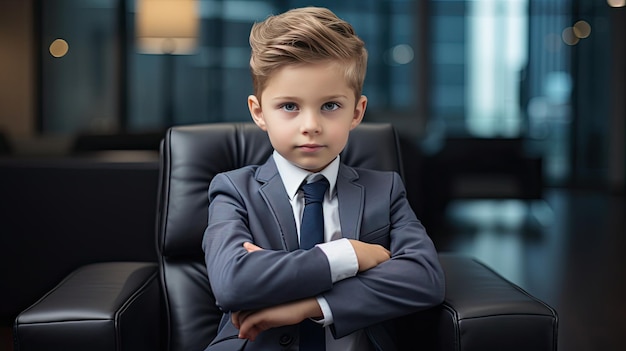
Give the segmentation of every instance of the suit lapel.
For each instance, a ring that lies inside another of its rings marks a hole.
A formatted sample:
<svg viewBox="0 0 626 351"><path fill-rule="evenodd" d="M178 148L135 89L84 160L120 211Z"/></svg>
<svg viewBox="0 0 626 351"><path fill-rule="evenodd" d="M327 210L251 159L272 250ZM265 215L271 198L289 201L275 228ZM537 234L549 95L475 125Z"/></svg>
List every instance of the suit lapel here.
<svg viewBox="0 0 626 351"><path fill-rule="evenodd" d="M288 251L293 251L299 247L295 221L293 217L293 211L287 194L272 157L270 157L268 161L257 170L256 179L263 183L260 187L259 191L266 204L273 216L280 231L284 248Z"/></svg>
<svg viewBox="0 0 626 351"><path fill-rule="evenodd" d="M341 164L339 170L337 181L337 191L339 211L341 229L343 237L350 239L359 239L359 235L362 218L364 202L364 186L355 182L358 178L358 175L354 169Z"/></svg>

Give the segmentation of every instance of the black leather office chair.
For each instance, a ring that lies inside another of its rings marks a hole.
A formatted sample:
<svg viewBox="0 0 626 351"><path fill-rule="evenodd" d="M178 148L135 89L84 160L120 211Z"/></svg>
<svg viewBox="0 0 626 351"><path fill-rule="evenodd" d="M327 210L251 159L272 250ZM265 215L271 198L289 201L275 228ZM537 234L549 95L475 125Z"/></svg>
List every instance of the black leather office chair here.
<svg viewBox="0 0 626 351"><path fill-rule="evenodd" d="M161 176L157 222L157 238L158 264L121 262L101 263L80 268L39 301L18 316L14 327L16 346L19 351L44 350L202 350L215 335L220 314L215 306L204 264L201 242L207 219L207 189L214 174L249 164L262 163L268 158L272 150L266 135L253 124L209 124L172 128L166 133L161 152ZM555 351L557 343L557 316L554 310L471 258L442 253L440 259L446 274L446 300L441 306L399 319L397 324L402 336L398 341L400 350L512 350ZM352 132L341 160L350 165L402 172L402 162L397 134L388 124L363 124Z"/></svg>

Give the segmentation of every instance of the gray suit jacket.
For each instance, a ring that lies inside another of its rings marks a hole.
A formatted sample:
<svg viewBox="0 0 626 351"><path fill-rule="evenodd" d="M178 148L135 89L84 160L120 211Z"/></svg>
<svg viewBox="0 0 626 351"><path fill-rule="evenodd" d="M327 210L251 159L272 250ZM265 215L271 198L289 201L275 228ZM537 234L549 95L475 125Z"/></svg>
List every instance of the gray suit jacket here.
<svg viewBox="0 0 626 351"><path fill-rule="evenodd" d="M397 173L353 168L341 164L338 172L337 189L340 221L343 237L382 245L391 251L392 259L354 277L332 284L328 260L321 249L299 250L297 232L289 199L272 157L264 165L247 167L215 176L209 188L210 205L208 226L202 239L209 279L218 305L226 314L217 336L207 350L270 350L287 350L297 344L297 325L272 329L262 333L253 343L237 339L237 331L228 320L228 312L261 308L300 299L321 295L326 299L333 313L334 323L331 327L333 335L338 338L364 328L370 340L378 350L394 350L393 329L388 322L397 317L435 306L444 299L444 279L434 246L409 205L401 178ZM242 246L244 242L251 242L266 250L248 254Z"/></svg>

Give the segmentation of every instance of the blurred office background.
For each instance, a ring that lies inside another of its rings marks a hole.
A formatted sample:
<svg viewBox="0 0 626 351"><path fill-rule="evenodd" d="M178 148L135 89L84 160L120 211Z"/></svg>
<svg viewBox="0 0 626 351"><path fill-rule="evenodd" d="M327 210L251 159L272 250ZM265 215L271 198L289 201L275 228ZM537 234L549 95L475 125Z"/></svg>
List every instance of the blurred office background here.
<svg viewBox="0 0 626 351"><path fill-rule="evenodd" d="M561 315L561 350L614 350L618 336L626 327L620 318L626 307L619 297L626 293L624 261L624 193L626 157L626 0L428 0L284 1L176 0L182 9L168 12L169 23L151 27L151 20L140 17L140 7L156 0L0 0L0 147L5 159L67 157L80 147L79 141L118 136L134 149L156 149L161 134L171 125L250 120L245 99L251 93L248 36L251 25L271 14L306 5L326 6L351 23L365 41L370 55L364 94L370 98L365 121L390 122L398 127L405 149L407 184L415 208L441 250L457 250L480 258L506 277L553 305ZM163 42L150 39L172 36Z"/></svg>
<svg viewBox="0 0 626 351"><path fill-rule="evenodd" d="M544 177L549 185L595 185L624 187L624 47L623 0L557 0L371 1L318 1L314 4L331 7L337 14L352 23L370 51L369 69L364 92L369 97L368 120L391 120L429 152L435 152L446 137L523 138L525 145L545 158ZM17 146L42 137L60 139L80 133L152 132L176 124L249 120L245 100L250 91L248 33L253 22L289 8L307 5L307 1L195 1L197 26L184 35L198 36L182 55L143 51L138 42L137 4L135 0L3 0L2 5L2 67L0 127Z"/></svg>

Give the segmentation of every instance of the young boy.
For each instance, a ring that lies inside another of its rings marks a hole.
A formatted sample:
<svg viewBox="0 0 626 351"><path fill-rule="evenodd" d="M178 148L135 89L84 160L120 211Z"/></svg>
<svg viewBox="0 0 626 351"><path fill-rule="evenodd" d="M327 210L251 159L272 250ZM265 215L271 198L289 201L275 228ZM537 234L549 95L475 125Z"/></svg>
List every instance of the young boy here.
<svg viewBox="0 0 626 351"><path fill-rule="evenodd" d="M215 176L209 190L209 220L203 242L209 279L218 305L225 313L216 338L206 350L395 350L390 320L437 305L443 300L444 290L443 274L432 242L409 206L402 181L397 173L351 168L341 163L339 155L347 143L349 132L361 122L367 105L367 98L361 95L367 60L367 52L351 26L324 8L301 8L271 17L253 26L250 37L252 52L250 63L255 93L247 99L253 121L268 134L274 152L264 165L247 167ZM313 183L320 179L328 183L323 200L323 242L307 250L309 224L301 226L305 209L303 183ZM316 333L321 334L321 346L309 346Z"/></svg>

